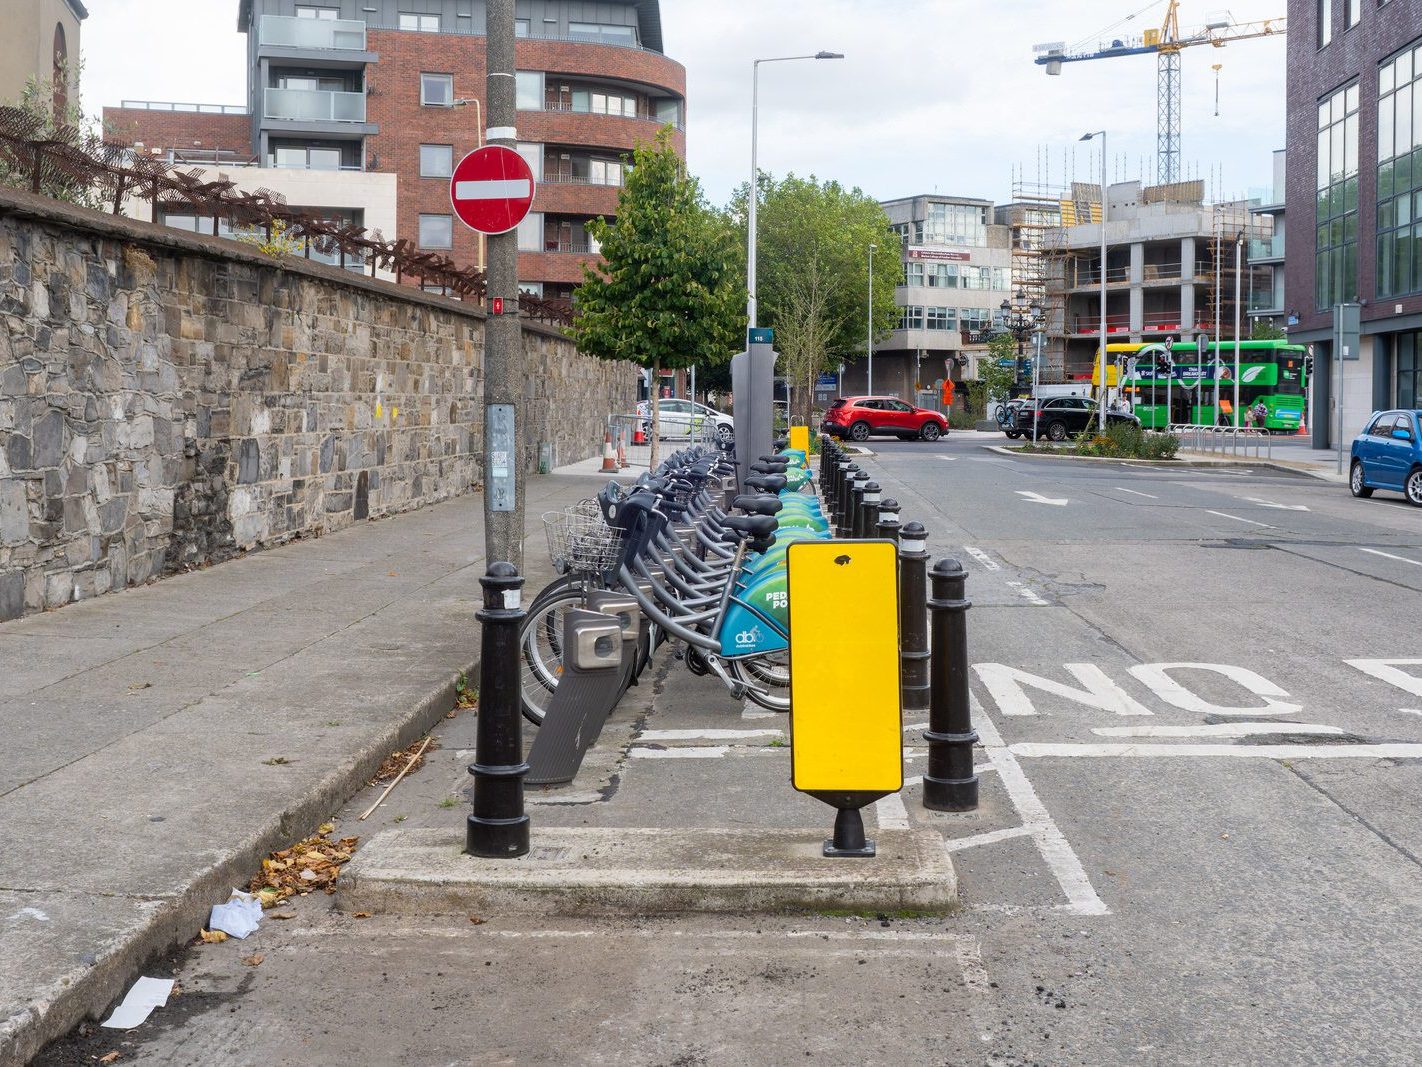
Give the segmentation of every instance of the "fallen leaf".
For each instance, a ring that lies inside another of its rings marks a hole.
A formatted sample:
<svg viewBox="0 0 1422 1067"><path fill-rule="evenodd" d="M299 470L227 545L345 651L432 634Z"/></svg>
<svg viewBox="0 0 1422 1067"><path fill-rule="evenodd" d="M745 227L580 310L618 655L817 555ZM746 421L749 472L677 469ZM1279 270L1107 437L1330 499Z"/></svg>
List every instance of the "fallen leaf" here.
<svg viewBox="0 0 1422 1067"><path fill-rule="evenodd" d="M333 842L326 836L335 826L329 823L322 825L321 831L284 849L272 852L262 863L262 871L249 881L248 890L257 895L264 909L273 908L289 897L308 893L318 888L333 894L341 866L351 858L359 841L359 837L349 837ZM279 918L290 918L295 916L285 915Z"/></svg>
<svg viewBox="0 0 1422 1067"><path fill-rule="evenodd" d="M276 920L289 920L297 917L292 913L288 913L283 912L279 913L272 913L269 917Z"/></svg>
<svg viewBox="0 0 1422 1067"><path fill-rule="evenodd" d="M471 924L478 925L484 924L487 920L476 915L471 914L468 917Z"/></svg>
<svg viewBox="0 0 1422 1067"><path fill-rule="evenodd" d="M262 761L263 765L276 766L286 765L293 762L286 757L282 756L277 756Z"/></svg>
<svg viewBox="0 0 1422 1067"><path fill-rule="evenodd" d="M98 1062L101 1064L112 1064L122 1057L121 1051L113 1051L99 1058Z"/></svg>
<svg viewBox="0 0 1422 1067"><path fill-rule="evenodd" d="M148 682L142 682L140 683L133 683L128 686L129 690L134 691L146 689L152 687L154 683Z"/></svg>
<svg viewBox="0 0 1422 1067"><path fill-rule="evenodd" d="M327 822L322 824L318 829L318 834L328 834L334 831L335 827L334 823Z"/></svg>
<svg viewBox="0 0 1422 1067"><path fill-rule="evenodd" d="M371 913L367 912L357 912L352 916L357 919L362 919L371 917Z"/></svg>
<svg viewBox="0 0 1422 1067"><path fill-rule="evenodd" d="M255 954L241 958L241 962L252 967L257 967L264 961L264 955L260 953Z"/></svg>
<svg viewBox="0 0 1422 1067"><path fill-rule="evenodd" d="M437 740L431 738L423 753L419 752L425 740L421 739L413 743L405 749L393 752L382 762L375 775L369 782L370 785L387 784L408 767L410 774L418 771L423 765L429 753L437 750L440 746Z"/></svg>
<svg viewBox="0 0 1422 1067"><path fill-rule="evenodd" d="M212 944L221 943L228 939L228 934L220 930L215 930L201 929L200 934L201 940L206 943Z"/></svg>

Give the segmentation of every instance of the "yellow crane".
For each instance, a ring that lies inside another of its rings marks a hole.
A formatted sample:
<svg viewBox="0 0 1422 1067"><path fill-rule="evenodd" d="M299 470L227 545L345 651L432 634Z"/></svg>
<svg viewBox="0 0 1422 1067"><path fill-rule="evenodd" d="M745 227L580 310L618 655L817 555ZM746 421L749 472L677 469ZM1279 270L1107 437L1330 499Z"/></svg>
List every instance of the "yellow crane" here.
<svg viewBox="0 0 1422 1067"><path fill-rule="evenodd" d="M1060 75L1062 64L1152 53L1158 55L1157 182L1170 183L1179 181L1181 156L1181 80L1180 53L1185 48L1204 45L1220 48L1231 42L1285 34L1287 18L1282 17L1239 23L1227 15L1213 19L1198 30L1182 35L1179 29L1179 0L1170 0L1160 28L1147 29L1140 38L1115 38L1093 50L1068 52L1064 41L1037 45L1035 63L1045 67L1047 75Z"/></svg>

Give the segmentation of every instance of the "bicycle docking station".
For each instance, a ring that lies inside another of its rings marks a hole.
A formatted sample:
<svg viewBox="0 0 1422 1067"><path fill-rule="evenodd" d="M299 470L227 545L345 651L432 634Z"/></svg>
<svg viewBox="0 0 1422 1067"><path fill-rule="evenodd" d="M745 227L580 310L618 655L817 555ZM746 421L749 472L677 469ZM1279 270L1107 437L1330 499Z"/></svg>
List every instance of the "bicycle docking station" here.
<svg viewBox="0 0 1422 1067"><path fill-rule="evenodd" d="M787 551L790 616L790 724L793 787L837 809L833 838L824 843L824 857L874 857L876 844L865 837L861 808L903 787L902 717L900 689L898 571L897 548L892 541L855 541L805 541L792 544ZM846 603L856 604L856 627L839 626L837 607Z"/></svg>

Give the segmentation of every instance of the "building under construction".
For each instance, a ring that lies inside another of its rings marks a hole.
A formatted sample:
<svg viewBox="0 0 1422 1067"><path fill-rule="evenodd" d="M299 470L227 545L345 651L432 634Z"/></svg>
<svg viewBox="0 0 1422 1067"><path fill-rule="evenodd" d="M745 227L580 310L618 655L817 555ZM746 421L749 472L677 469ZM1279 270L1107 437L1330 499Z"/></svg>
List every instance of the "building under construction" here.
<svg viewBox="0 0 1422 1067"><path fill-rule="evenodd" d="M1101 289L1103 269L1106 283L1106 342L1194 341L1202 332L1212 340L1233 340L1237 320L1246 338L1252 325L1247 310L1251 288L1247 254L1249 240L1268 239L1269 215L1251 214L1248 202L1205 204L1203 180L1150 186L1132 180L1107 187L1106 262L1101 263L1101 187L1077 181L1061 191L1018 183L1012 204L1000 209L999 221L1013 226L1013 285L1042 303L1045 341L1040 380L1045 382L1090 379L1101 341Z"/></svg>

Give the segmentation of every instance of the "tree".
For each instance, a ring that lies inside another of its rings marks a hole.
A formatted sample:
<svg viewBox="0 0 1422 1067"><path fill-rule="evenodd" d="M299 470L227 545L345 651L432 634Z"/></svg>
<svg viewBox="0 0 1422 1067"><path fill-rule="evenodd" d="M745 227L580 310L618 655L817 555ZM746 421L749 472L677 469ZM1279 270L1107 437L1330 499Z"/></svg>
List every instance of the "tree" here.
<svg viewBox="0 0 1422 1067"><path fill-rule="evenodd" d="M969 413L980 418L986 417L988 403L994 400L1006 400L1016 379L1016 341L1010 333L998 333L989 340L987 354L978 359L976 381L969 383ZM1012 360L1012 366L1002 366L1003 360Z"/></svg>
<svg viewBox="0 0 1422 1067"><path fill-rule="evenodd" d="M1286 333L1273 319L1260 317L1253 322L1250 340L1286 340Z"/></svg>
<svg viewBox="0 0 1422 1067"><path fill-rule="evenodd" d="M576 292L577 316L569 333L582 351L601 358L627 360L652 370L655 384L662 369L724 362L739 348L742 334L744 291L736 272L735 232L724 215L707 206L697 184L671 146L671 127L665 127L652 143L637 147L614 220L596 219L587 228L601 246L602 263L583 265L583 280ZM658 405L653 401L652 463L656 462L659 431Z"/></svg>
<svg viewBox="0 0 1422 1067"><path fill-rule="evenodd" d="M759 178L757 283L760 324L772 327L782 360L781 371L793 384L795 417L808 425L816 375L865 352L869 323L868 291L869 247L875 244L873 330L876 340L890 333L900 318L893 291L902 281L900 241L879 204L856 188L847 190L836 182L790 175L778 182L768 175ZM747 190L743 186L733 202L732 212L745 220Z"/></svg>
<svg viewBox="0 0 1422 1067"><path fill-rule="evenodd" d="M57 98L51 79L30 77L18 100L0 103L18 109L30 140L50 140L66 144L80 144L83 140L84 116L77 100L63 92ZM58 168L42 168L38 191L44 196L89 207L102 207L100 194L89 184ZM14 158L8 148L0 151L0 185L33 190L32 171L34 160ZM65 82L78 83L80 65L76 64L60 64L58 72Z"/></svg>

